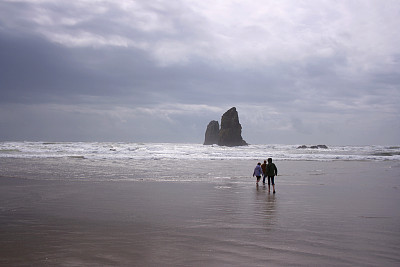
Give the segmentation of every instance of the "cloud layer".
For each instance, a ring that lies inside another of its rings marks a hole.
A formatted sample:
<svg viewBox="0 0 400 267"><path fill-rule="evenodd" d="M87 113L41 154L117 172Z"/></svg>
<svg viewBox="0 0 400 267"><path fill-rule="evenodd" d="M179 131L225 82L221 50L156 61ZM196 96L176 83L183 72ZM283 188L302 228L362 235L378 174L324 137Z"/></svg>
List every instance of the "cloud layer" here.
<svg viewBox="0 0 400 267"><path fill-rule="evenodd" d="M191 142L202 143L206 126L210 120L219 119L223 112L233 106L237 107L243 128L243 138L250 143L282 143L371 144L400 144L400 34L398 30L400 5L399 1L278 1L73 1L6 1L0 3L0 140L55 140L165 142Z"/></svg>

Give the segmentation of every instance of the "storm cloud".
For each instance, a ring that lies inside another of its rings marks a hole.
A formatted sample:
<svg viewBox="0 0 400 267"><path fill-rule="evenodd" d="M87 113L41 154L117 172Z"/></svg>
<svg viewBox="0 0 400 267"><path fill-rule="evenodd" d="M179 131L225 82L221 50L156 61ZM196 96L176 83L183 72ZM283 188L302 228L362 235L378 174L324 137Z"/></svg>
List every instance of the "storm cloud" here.
<svg viewBox="0 0 400 267"><path fill-rule="evenodd" d="M202 143L206 126L210 120L219 120L223 112L233 106L237 108L243 129L243 137L248 143L327 144L400 144L400 139L400 16L400 2L396 1L191 1L49 1L45 0L17 1L0 1L0 140L174 142Z"/></svg>

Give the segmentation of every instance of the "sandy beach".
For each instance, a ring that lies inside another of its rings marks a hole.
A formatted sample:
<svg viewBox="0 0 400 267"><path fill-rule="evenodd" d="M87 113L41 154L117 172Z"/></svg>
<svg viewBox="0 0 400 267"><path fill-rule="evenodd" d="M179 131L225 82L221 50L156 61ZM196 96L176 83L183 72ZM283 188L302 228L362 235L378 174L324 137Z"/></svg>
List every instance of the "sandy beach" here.
<svg viewBox="0 0 400 267"><path fill-rule="evenodd" d="M400 167L399 162L336 161L332 162L302 161L278 161L277 194L268 193L267 187L262 185L257 187L251 173L256 161L209 161L205 164L199 161L179 162L157 162L158 166L169 171L168 175L184 176L183 171L187 163L199 176L207 171L206 175L215 177L214 181L155 181L143 179L131 180L96 180L72 179L67 175L72 165L81 168L81 172L89 177L97 162L86 164L86 170L74 160L62 163L66 172L58 171L57 177L45 176L54 165L53 161L42 162L26 159L1 159L0 198L0 266L7 266L311 266L398 266L400 262L400 183L399 179ZM37 165L31 174L23 168L16 168L14 164ZM175 164L176 168L166 168Z"/></svg>

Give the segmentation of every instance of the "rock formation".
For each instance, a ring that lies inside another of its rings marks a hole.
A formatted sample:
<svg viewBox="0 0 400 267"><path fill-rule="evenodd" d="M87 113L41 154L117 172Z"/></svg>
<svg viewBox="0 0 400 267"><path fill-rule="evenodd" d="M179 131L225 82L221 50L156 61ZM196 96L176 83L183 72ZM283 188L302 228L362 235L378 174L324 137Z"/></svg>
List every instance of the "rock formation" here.
<svg viewBox="0 0 400 267"><path fill-rule="evenodd" d="M308 148L315 149L327 149L329 148L325 145L313 145L309 147L306 146L306 145L302 145L296 148L300 149L304 149Z"/></svg>
<svg viewBox="0 0 400 267"><path fill-rule="evenodd" d="M235 107L232 107L232 108L225 112L222 117L221 120L221 128L219 134L219 136L218 145L225 146L238 146L247 145L247 143L242 139L241 132L242 128L240 122L239 124L238 112L237 112Z"/></svg>
<svg viewBox="0 0 400 267"><path fill-rule="evenodd" d="M209 145L218 144L219 134L219 122L214 120L208 124L205 134L205 138L204 145Z"/></svg>
<svg viewBox="0 0 400 267"><path fill-rule="evenodd" d="M248 144L242 139L241 132L242 128L239 122L238 112L237 112L235 107L233 107L224 113L221 119L221 129L219 129L218 121L212 121L208 124L206 132L205 137L204 145L217 144L221 146L243 146ZM216 132L218 132L218 139L215 135Z"/></svg>
<svg viewBox="0 0 400 267"><path fill-rule="evenodd" d="M327 149L329 148L325 145L313 145L315 146L311 146L310 148L315 149L319 149L319 148L323 149Z"/></svg>

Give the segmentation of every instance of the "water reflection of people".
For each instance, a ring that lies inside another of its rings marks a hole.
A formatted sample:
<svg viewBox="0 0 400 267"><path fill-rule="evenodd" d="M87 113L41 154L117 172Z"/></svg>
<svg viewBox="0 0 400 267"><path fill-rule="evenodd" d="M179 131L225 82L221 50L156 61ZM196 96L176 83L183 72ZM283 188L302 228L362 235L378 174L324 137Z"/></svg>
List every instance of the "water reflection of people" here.
<svg viewBox="0 0 400 267"><path fill-rule="evenodd" d="M276 195L272 194L266 194L266 186L263 186L259 188L257 186L256 197L256 201L257 205L255 205L255 206L257 210L257 214L261 217L258 218L261 219L263 225L268 226L268 230L274 223L273 219L276 211Z"/></svg>
<svg viewBox="0 0 400 267"><path fill-rule="evenodd" d="M272 195L268 194L267 196L266 207L266 211L267 211L272 214L275 210L275 203L276 199L274 195Z"/></svg>

